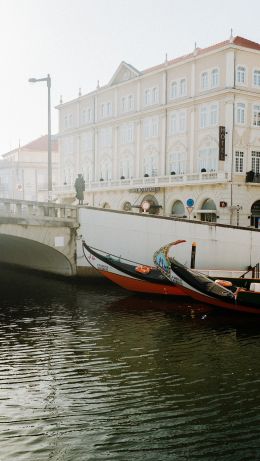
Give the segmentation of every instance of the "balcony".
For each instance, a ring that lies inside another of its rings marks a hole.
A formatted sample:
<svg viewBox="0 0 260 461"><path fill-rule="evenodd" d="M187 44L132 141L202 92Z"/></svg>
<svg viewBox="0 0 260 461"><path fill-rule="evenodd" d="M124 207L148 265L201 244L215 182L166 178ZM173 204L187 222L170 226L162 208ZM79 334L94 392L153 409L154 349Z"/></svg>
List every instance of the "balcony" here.
<svg viewBox="0 0 260 461"><path fill-rule="evenodd" d="M158 176L151 176L138 178L124 179L114 179L106 181L93 181L86 183L85 192L91 192L121 190L125 190L147 188L161 188L177 186L182 186L208 184L218 184L227 183L231 178L230 173L222 172L202 172L200 173L196 173L176 175ZM53 192L60 196L70 196L76 193L73 185L62 185L53 187Z"/></svg>
<svg viewBox="0 0 260 461"><path fill-rule="evenodd" d="M251 170L252 171L248 171L246 174L245 182L248 183L260 183L260 175L259 173L255 173L255 172Z"/></svg>

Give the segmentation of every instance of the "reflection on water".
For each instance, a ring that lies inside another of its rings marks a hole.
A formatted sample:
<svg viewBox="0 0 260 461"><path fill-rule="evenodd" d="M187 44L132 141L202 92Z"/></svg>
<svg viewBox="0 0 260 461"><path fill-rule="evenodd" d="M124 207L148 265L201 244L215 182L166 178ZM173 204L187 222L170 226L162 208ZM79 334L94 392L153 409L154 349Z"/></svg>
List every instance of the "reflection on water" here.
<svg viewBox="0 0 260 461"><path fill-rule="evenodd" d="M260 460L259 392L260 376L260 318L218 312L212 308L179 299L174 300L134 296L100 280L95 283L78 284L19 272L6 268L1 270L0 349L0 461L30 461L53 460L57 461L136 460L240 460Z"/></svg>

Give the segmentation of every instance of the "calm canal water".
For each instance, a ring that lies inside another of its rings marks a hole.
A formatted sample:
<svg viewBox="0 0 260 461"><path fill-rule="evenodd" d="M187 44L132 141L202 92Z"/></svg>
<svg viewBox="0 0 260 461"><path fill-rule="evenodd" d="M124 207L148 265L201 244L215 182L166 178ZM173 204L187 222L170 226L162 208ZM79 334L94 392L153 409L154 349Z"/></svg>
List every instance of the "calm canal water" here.
<svg viewBox="0 0 260 461"><path fill-rule="evenodd" d="M140 460L173 461L214 460L247 461L260 460L260 318L232 315L187 302L135 296L102 281L78 284L1 268L0 351L0 461L53 461Z"/></svg>

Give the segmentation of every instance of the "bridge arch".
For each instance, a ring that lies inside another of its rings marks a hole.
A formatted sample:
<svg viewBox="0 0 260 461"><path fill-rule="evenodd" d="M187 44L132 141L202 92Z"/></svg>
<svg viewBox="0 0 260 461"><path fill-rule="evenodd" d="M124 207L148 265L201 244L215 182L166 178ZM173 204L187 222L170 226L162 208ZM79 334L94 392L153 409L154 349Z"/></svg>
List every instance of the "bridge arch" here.
<svg viewBox="0 0 260 461"><path fill-rule="evenodd" d="M61 275L68 276L74 275L72 265L68 258L64 254L52 247L34 240L29 239L18 236L9 235L1 233L0 236L0 262L20 266L31 269L38 270Z"/></svg>

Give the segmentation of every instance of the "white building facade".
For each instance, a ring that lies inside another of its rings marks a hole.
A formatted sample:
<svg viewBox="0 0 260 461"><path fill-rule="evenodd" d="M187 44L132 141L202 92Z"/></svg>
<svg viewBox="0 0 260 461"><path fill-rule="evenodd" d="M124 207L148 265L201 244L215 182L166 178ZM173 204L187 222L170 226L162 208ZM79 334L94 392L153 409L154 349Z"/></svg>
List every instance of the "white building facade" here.
<svg viewBox="0 0 260 461"><path fill-rule="evenodd" d="M40 137L25 145L20 146L2 155L2 159L0 162L0 197L7 198L34 201L48 201L48 135ZM58 184L59 178L59 161L58 142L56 136L53 136L51 145L52 147L52 180L54 186Z"/></svg>
<svg viewBox="0 0 260 461"><path fill-rule="evenodd" d="M73 186L77 173L82 173L86 182L85 203L89 205L131 211L147 209L149 213L170 215L220 223L258 227L260 220L260 44L240 37L232 37L228 40L203 49L197 48L190 54L164 63L141 72L123 61L108 84L90 93L58 106L59 118L60 184L55 190L61 199L73 200L75 196Z"/></svg>

